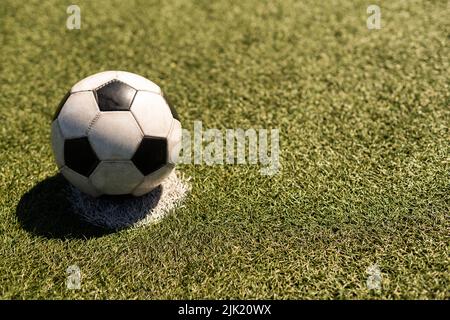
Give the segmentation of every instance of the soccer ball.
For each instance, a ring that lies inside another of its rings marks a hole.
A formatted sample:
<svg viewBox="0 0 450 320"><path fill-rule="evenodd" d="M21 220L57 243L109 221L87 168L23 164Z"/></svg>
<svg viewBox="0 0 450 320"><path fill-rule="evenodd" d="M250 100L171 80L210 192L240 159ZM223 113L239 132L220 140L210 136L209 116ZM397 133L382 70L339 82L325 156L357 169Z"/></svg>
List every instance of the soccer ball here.
<svg viewBox="0 0 450 320"><path fill-rule="evenodd" d="M82 191L95 197L102 195L119 195L128 194L139 196L146 194L161 184L174 168L180 148L181 140L181 125L175 109L168 104L159 86L147 79L132 73L120 71L107 71L92 75L75 84L62 100L52 122L51 133L52 146L57 165L64 177L71 183Z"/></svg>

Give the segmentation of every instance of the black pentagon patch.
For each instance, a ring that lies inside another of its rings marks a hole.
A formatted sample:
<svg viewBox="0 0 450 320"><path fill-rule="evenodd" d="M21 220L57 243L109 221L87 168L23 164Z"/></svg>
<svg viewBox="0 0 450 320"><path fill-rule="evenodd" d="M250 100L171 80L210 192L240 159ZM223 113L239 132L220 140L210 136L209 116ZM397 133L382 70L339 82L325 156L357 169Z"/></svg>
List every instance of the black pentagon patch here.
<svg viewBox="0 0 450 320"><path fill-rule="evenodd" d="M167 162L167 141L165 138L149 137L147 136L142 139L141 143L138 148L133 157L132 160L136 167L140 170L143 175L147 175L159 169L164 166Z"/></svg>
<svg viewBox="0 0 450 320"><path fill-rule="evenodd" d="M58 116L64 105L70 96L71 95L71 91L69 90L65 95L61 101L60 102L53 116L53 117L52 121L54 121Z"/></svg>
<svg viewBox="0 0 450 320"><path fill-rule="evenodd" d="M64 159L67 166L71 169L82 175L87 177L91 174L98 164L99 160L92 148L89 142L87 137L78 138L65 140L64 145Z"/></svg>
<svg viewBox="0 0 450 320"><path fill-rule="evenodd" d="M163 96L171 111L173 118L179 121L180 121L179 115L178 114L174 106L165 93Z"/></svg>
<svg viewBox="0 0 450 320"><path fill-rule="evenodd" d="M118 80L113 80L104 85L98 88L94 92L100 111L126 111L130 109L133 100L136 93L136 90L128 85Z"/></svg>

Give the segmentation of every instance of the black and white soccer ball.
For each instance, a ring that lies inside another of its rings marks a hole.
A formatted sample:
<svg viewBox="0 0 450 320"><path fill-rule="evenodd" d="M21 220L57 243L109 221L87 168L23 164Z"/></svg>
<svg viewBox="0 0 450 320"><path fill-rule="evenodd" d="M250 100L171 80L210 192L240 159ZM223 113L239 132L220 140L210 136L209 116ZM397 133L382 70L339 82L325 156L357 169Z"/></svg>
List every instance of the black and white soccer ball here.
<svg viewBox="0 0 450 320"><path fill-rule="evenodd" d="M128 194L139 196L149 192L161 184L174 168L180 148L182 134L180 121L174 108L167 103L159 86L147 79L132 73L120 71L107 71L92 75L75 84L62 100L52 123L51 136L54 155L61 173L69 182L84 192L96 197L102 195L119 195Z"/></svg>

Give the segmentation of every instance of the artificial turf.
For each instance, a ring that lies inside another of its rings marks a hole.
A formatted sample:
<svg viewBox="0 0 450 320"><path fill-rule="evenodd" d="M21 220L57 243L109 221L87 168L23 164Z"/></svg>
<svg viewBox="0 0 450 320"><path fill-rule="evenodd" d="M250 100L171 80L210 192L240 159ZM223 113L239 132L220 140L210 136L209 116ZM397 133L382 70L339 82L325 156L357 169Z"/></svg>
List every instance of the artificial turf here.
<svg viewBox="0 0 450 320"><path fill-rule="evenodd" d="M0 298L154 298L394 298L450 298L450 89L449 9L446 1L376 1L382 11L382 29L369 31L366 25L368 1L174 1L76 1L81 9L81 30L66 30L68 1L27 1L3 0L0 6L1 45L0 50ZM279 128L282 171L273 177L262 176L257 165L179 165L179 171L191 178L192 191L182 207L158 224L114 233L104 232L78 221L69 211L63 190L66 182L57 173L49 141L52 114L67 90L81 78L103 70L128 70L157 82L170 96L186 128L191 129L194 121L201 120L206 128ZM66 289L66 268L75 264L81 268L81 290ZM377 263L382 275L382 289L371 290L366 286L367 268Z"/></svg>

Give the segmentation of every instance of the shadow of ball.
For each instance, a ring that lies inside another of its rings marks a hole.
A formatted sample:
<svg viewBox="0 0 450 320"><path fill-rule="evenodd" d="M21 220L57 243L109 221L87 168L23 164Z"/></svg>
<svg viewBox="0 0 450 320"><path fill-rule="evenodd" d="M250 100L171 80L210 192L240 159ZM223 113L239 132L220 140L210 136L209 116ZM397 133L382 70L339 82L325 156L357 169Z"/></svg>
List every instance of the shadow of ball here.
<svg viewBox="0 0 450 320"><path fill-rule="evenodd" d="M16 208L16 214L18 221L23 229L34 235L47 238L66 239L79 238L84 239L104 236L112 231L91 224L82 220L80 216L73 211L71 204L68 199L68 183L61 174L57 174L40 182L22 196Z"/></svg>
<svg viewBox="0 0 450 320"><path fill-rule="evenodd" d="M189 190L187 183L178 177L176 173L172 172L163 182L162 184L149 193L139 197L135 197L130 195L122 196L103 196L94 198L82 192L71 185L68 186L69 190L67 198L71 205L73 211L84 220L93 225L111 230L118 230L131 227L136 227L151 223L157 222L177 206L179 206Z"/></svg>
<svg viewBox="0 0 450 320"><path fill-rule="evenodd" d="M141 197L125 196L105 196L94 198L82 192L70 184L59 174L43 180L22 196L16 208L16 217L23 228L34 235L58 239L100 237L121 229L146 225L159 221L172 210L181 204L190 189L187 180L179 178L173 171L166 180L158 187L149 193Z"/></svg>

